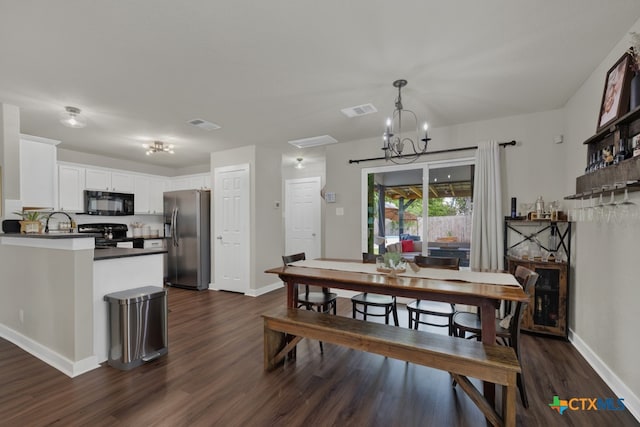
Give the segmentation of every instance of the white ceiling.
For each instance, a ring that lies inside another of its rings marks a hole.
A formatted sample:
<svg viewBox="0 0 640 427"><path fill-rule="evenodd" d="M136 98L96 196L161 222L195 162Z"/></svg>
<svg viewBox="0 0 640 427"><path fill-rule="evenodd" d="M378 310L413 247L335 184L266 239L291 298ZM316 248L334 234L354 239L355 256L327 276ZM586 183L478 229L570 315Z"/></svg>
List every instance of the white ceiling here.
<svg viewBox="0 0 640 427"><path fill-rule="evenodd" d="M392 110L396 92L391 83L401 77L410 81L403 93L404 104L435 127L560 108L640 17L640 0L393 0L285 0L255 1L172 0L100 1L0 0L0 102L16 105L21 109L21 132L61 140L63 148L177 168L208 163L212 151L253 144L285 148L288 140L328 134L342 142L381 135L385 118ZM81 108L89 123L85 129L64 128L57 119L66 104ZM176 153L145 156L141 144L155 139L174 144ZM379 113L352 119L345 118L340 109L367 103L375 104ZM204 131L185 123L198 117L221 125L220 130Z"/></svg>

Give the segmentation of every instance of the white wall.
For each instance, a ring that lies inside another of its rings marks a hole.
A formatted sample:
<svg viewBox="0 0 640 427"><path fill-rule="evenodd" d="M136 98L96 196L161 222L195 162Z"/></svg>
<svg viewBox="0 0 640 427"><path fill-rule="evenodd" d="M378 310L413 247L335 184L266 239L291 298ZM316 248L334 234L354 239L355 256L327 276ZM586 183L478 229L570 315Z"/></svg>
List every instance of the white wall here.
<svg viewBox="0 0 640 427"><path fill-rule="evenodd" d="M637 356L640 352L640 344L636 338L640 317L637 303L640 299L640 288L637 277L638 243L640 239L640 223L636 223L633 227L607 226L590 223L580 223L576 225L574 258L575 272L570 294L571 300L569 322L575 344L591 363L595 365L620 397L625 397L625 405L634 404L636 418L640 413L640 371L637 367ZM629 45L629 40L626 36L612 51L569 101L566 108L566 157L567 178L565 185L575 193L575 177L583 174L586 163L586 148L582 142L595 133L598 113L607 70L620 58ZM631 193L632 200L640 204L640 193ZM640 20L629 31L640 32Z"/></svg>
<svg viewBox="0 0 640 427"><path fill-rule="evenodd" d="M564 113L561 109L551 111L478 122L433 130L430 150L475 146L479 141L494 140L503 142L517 140L517 145L503 148L504 213L509 212L510 197L517 197L519 202L534 202L540 194L547 201L560 200L568 194L564 185L566 173L564 163L564 147L553 142L553 137L564 133ZM327 191L336 191L338 203L327 205L326 218L326 257L360 258L361 249L361 169L385 164L383 160L350 165L347 160L380 156L380 142L376 140L365 140L328 146L326 163L327 173ZM473 157L474 150L445 154L428 155L421 158L421 162L468 157ZM336 208L344 208L344 216L336 216Z"/></svg>

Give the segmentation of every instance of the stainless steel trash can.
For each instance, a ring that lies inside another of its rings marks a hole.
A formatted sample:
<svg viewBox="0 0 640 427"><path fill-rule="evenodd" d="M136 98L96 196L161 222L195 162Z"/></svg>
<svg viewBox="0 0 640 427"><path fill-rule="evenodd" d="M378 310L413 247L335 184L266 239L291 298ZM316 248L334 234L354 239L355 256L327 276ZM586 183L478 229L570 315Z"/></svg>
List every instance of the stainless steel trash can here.
<svg viewBox="0 0 640 427"><path fill-rule="evenodd" d="M147 286L113 293L104 296L104 300L109 303L109 351L108 364L122 370L128 370L168 353L167 312L167 290L160 287Z"/></svg>

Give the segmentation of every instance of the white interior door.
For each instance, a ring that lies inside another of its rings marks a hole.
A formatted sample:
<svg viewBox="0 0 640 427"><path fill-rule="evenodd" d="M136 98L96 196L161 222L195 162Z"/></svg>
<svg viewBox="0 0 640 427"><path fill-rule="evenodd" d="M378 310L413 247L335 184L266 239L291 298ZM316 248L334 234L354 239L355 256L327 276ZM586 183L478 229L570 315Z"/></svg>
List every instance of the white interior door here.
<svg viewBox="0 0 640 427"><path fill-rule="evenodd" d="M320 177L311 177L309 178L285 180L285 254L291 254L305 252L307 260L321 257L321 224Z"/></svg>
<svg viewBox="0 0 640 427"><path fill-rule="evenodd" d="M215 289L246 293L249 289L250 253L249 247L250 189L250 168L248 164L234 166L214 168L214 216L214 243Z"/></svg>

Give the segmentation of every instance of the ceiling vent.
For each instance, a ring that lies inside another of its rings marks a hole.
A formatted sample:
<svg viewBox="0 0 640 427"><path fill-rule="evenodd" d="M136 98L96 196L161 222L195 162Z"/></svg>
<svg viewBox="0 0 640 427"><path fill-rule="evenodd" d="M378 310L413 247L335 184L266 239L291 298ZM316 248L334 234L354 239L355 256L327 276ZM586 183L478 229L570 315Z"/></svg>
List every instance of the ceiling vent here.
<svg viewBox="0 0 640 427"><path fill-rule="evenodd" d="M378 111L373 105L369 103L370 104L365 104L357 106L346 108L341 110L341 112L350 118L375 113Z"/></svg>
<svg viewBox="0 0 640 427"><path fill-rule="evenodd" d="M209 131L218 129L222 128L220 126L214 123L210 122L200 119L194 119L189 121L188 122L188 123L199 128Z"/></svg>
<svg viewBox="0 0 640 427"><path fill-rule="evenodd" d="M298 148L304 148L313 147L332 144L339 142L332 137L328 135L323 135L314 137L300 139L296 140L288 141L288 143Z"/></svg>

